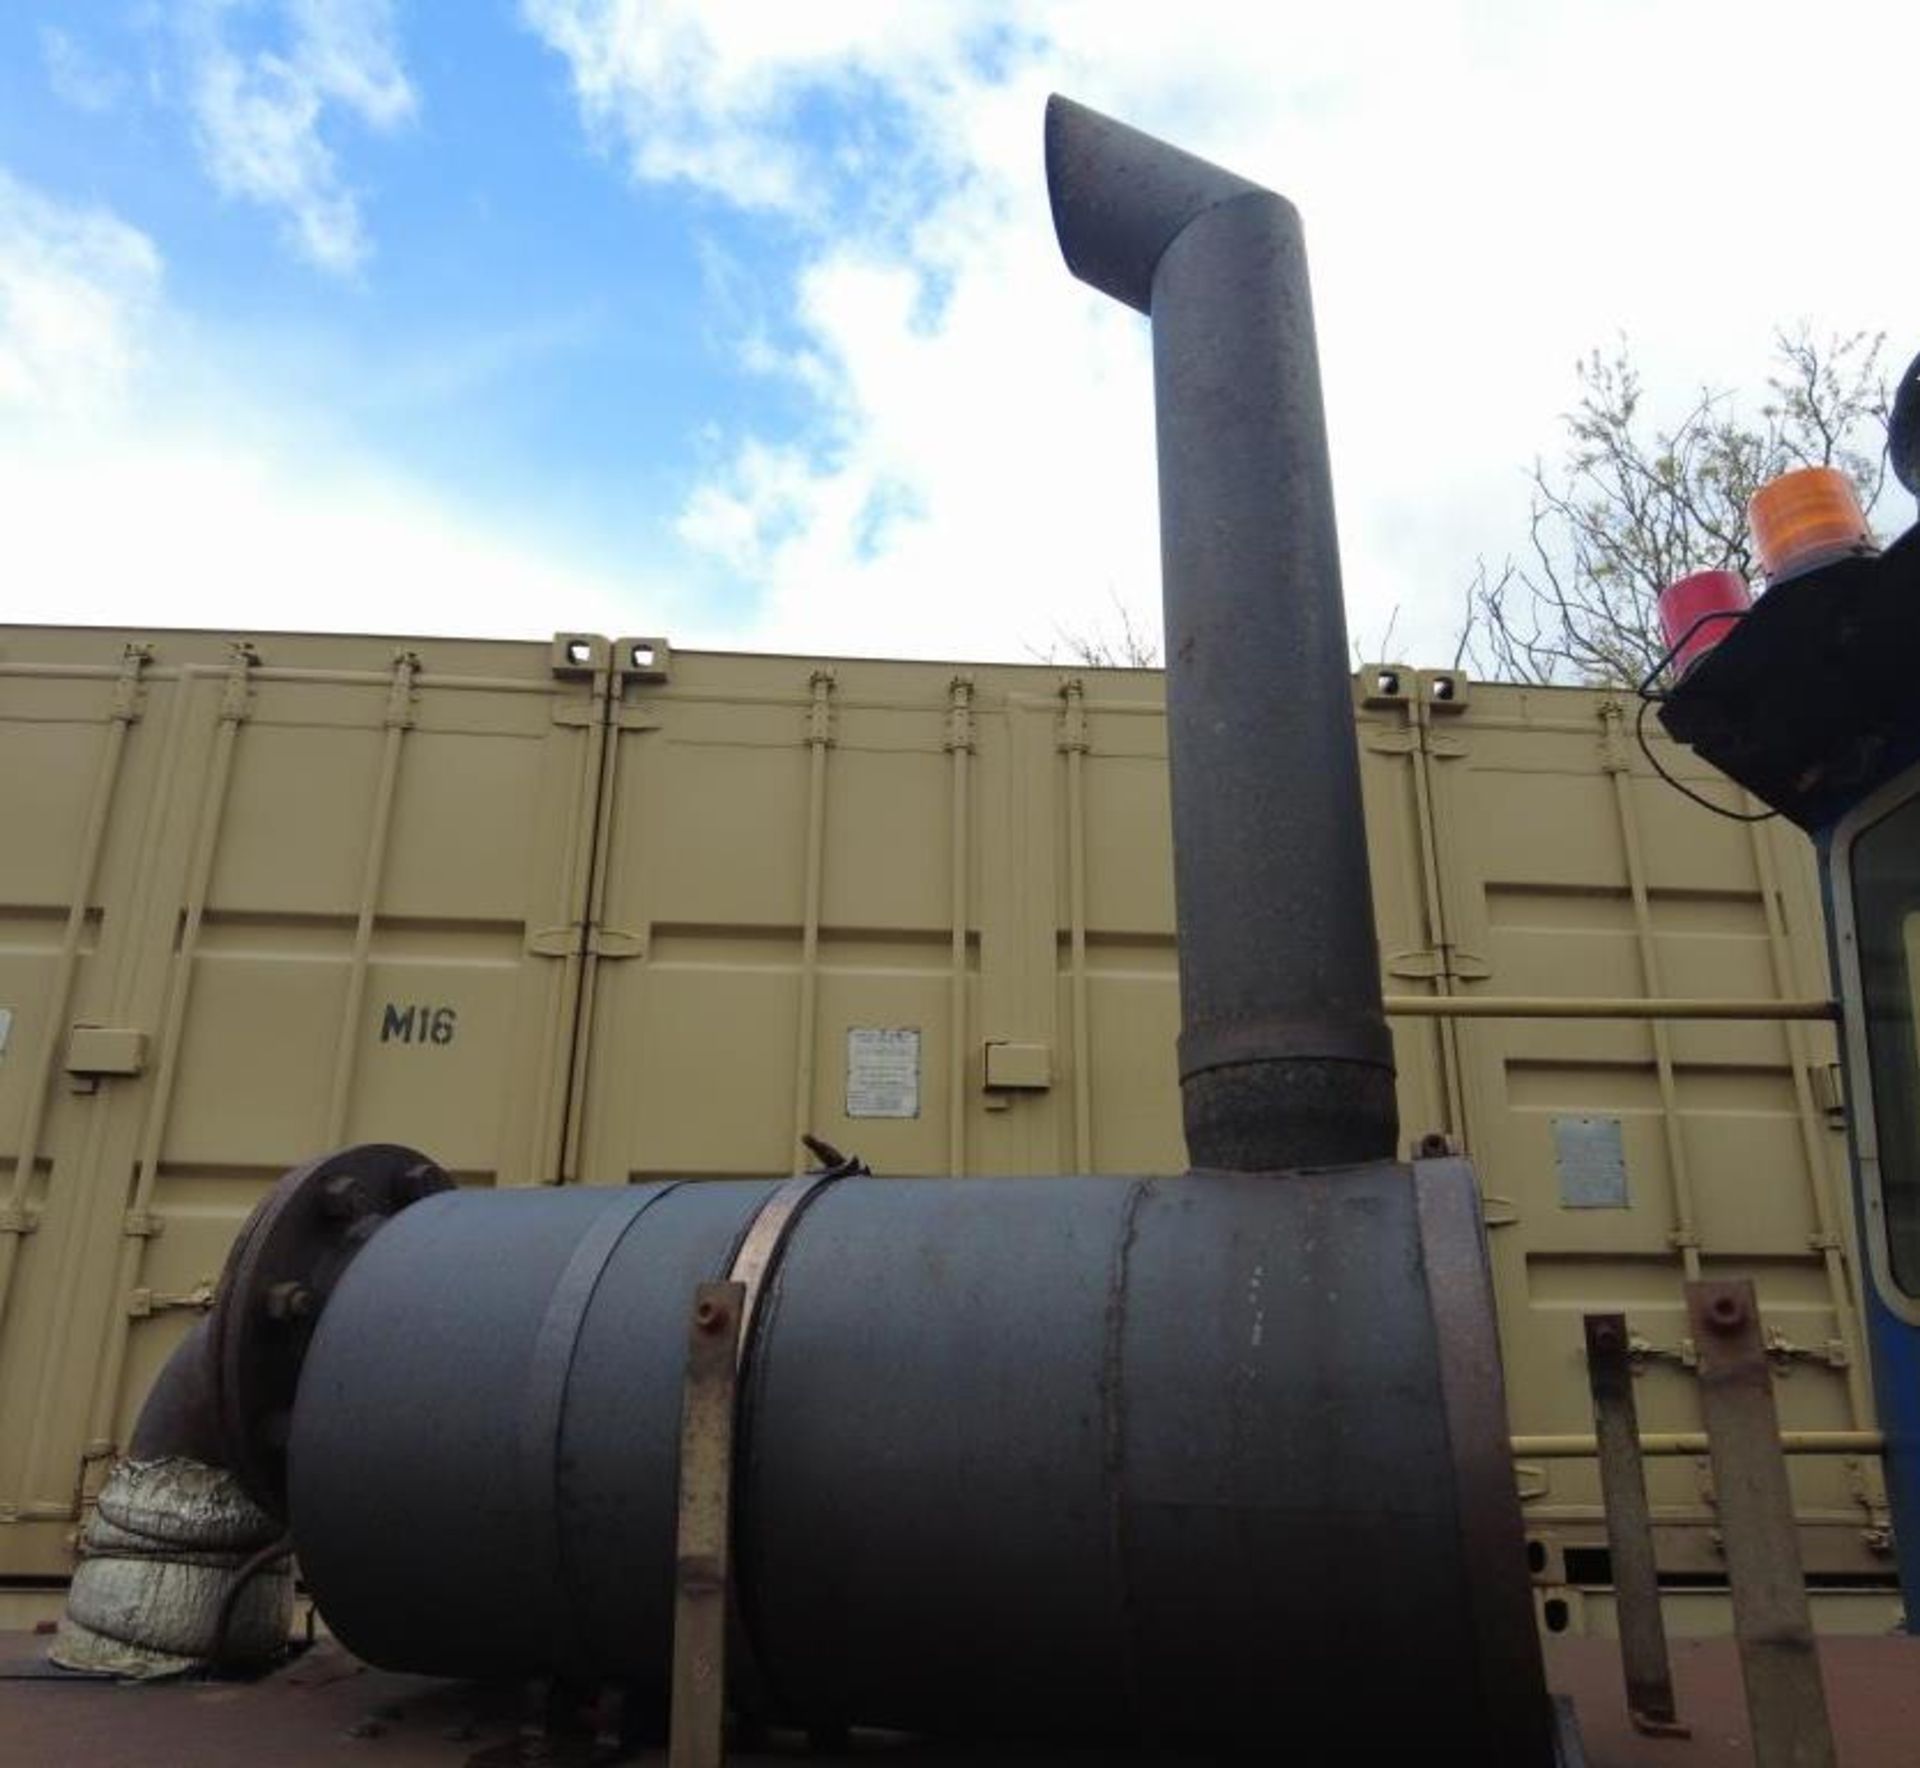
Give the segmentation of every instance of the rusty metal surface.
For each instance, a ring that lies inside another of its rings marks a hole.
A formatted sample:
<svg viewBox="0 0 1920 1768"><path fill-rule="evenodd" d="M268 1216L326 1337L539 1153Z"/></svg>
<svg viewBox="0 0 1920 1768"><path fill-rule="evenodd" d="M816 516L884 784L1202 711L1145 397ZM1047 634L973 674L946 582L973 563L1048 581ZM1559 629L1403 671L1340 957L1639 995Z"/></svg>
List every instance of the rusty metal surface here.
<svg viewBox="0 0 1920 1768"><path fill-rule="evenodd" d="M1622 1674L1616 1642L1604 1638L1548 1638L1545 1648L1550 1686L1574 1699L1589 1768L1751 1768L1755 1760L1735 1641L1728 1639L1675 1641L1672 1658L1678 1704L1690 1719L1690 1738L1651 1738L1635 1730L1622 1695ZM1818 1659L1830 1695L1836 1743L1845 1768L1909 1768L1920 1756L1920 1638L1891 1636L1820 1639Z"/></svg>
<svg viewBox="0 0 1920 1768"><path fill-rule="evenodd" d="M748 1293L744 1282L705 1282L697 1288L690 1321L680 1441L669 1768L720 1768L724 1744L737 1365Z"/></svg>
<svg viewBox="0 0 1920 1768"><path fill-rule="evenodd" d="M526 1724L520 1693L371 1670L326 1641L281 1673L257 1682L188 1682L133 1689L102 1683L12 1680L37 1661L47 1641L29 1634L0 1632L0 1768L346 1768L464 1768L479 1762L512 1763ZM1635 1732L1623 1703L1618 1652L1609 1640L1561 1637L1545 1644L1550 1686L1574 1700L1588 1768L1750 1768L1752 1754L1735 1648L1731 1640L1679 1641L1673 1659L1679 1698L1695 1724L1689 1739L1651 1739ZM1920 1731L1920 1639L1824 1638L1819 1657L1832 1698L1837 1740L1846 1768L1911 1768ZM845 1750L803 1756L798 1748L734 1747L728 1759L739 1768L768 1768L802 1759L812 1768L877 1768L1052 1768L1068 1759L1086 1768L1101 1756L1026 1748L967 1749L861 1735ZM665 1762L658 1744L625 1758L645 1765ZM1281 1736L1319 1722L1294 1715Z"/></svg>
<svg viewBox="0 0 1920 1768"><path fill-rule="evenodd" d="M367 1144L340 1149L286 1173L248 1219L225 1261L217 1303L203 1326L224 1452L217 1464L231 1468L255 1502L274 1515L286 1514L286 1447L300 1368L321 1311L336 1284L375 1233L399 1212L454 1181L415 1149L389 1144Z"/></svg>
<svg viewBox="0 0 1920 1768"><path fill-rule="evenodd" d="M1651 1732L1670 1734L1684 1729L1679 1723L1659 1590L1652 1524L1641 1457L1627 1323L1622 1313L1588 1314L1584 1320L1588 1364L1627 1699L1635 1724Z"/></svg>
<svg viewBox="0 0 1920 1768"><path fill-rule="evenodd" d="M1421 1216L1413 1173L1400 1165L1275 1177L842 1180L813 1194L768 1278L741 1384L734 1576L772 1719L1020 1733L1266 1736L1277 1679L1364 1690L1371 1705L1463 1750L1478 1747L1489 1697L1474 1655L1486 1644L1485 1542L1515 1504L1486 1321L1473 1354L1442 1376L1429 1283L1445 1283L1441 1313L1486 1307L1469 1173L1439 1162L1452 1175L1461 1229L1449 1238ZM569 1674L639 1683L661 1702L670 1653L675 1480L687 1315L697 1283L725 1274L775 1183L718 1181L669 1189L454 1194L425 1201L381 1233L338 1290L316 1336L294 1421L293 1514L305 1575L338 1635L380 1661L437 1673ZM1494 1698L1526 1700L1524 1618L1514 1648L1495 1651ZM1356 1637L1399 1644L1361 1665ZM1477 1385L1483 1432L1460 1437Z"/></svg>
<svg viewBox="0 0 1920 1768"><path fill-rule="evenodd" d="M1784 1459L1780 1451L1770 1365L1751 1281L1691 1282L1685 1287L1690 1324L1700 1354L1699 1381L1727 1562L1736 1633L1751 1718L1756 1768L1833 1768L1834 1746L1799 1558Z"/></svg>
<svg viewBox="0 0 1920 1768"><path fill-rule="evenodd" d="M1069 270L1103 292L1151 316L1182 1022L1179 1052L1187 1149L1195 1166L1261 1171L1392 1158L1397 1140L1392 1044L1385 1024L1350 698L1338 544L1307 265L1299 217L1286 198L1058 96L1049 101L1044 142L1056 233Z"/></svg>
<svg viewBox="0 0 1920 1768"><path fill-rule="evenodd" d="M1544 1675L1528 1585L1524 1523L1509 1464L1504 1391L1480 1196L1471 1167L1463 1159L1441 1158L1416 1162L1414 1180L1426 1290L1431 1310L1447 1429L1454 1462L1457 1524L1464 1560L1469 1567L1468 1611L1475 1636L1471 1659L1486 1716L1481 1760L1490 1765L1545 1760L1550 1713L1543 1695Z"/></svg>

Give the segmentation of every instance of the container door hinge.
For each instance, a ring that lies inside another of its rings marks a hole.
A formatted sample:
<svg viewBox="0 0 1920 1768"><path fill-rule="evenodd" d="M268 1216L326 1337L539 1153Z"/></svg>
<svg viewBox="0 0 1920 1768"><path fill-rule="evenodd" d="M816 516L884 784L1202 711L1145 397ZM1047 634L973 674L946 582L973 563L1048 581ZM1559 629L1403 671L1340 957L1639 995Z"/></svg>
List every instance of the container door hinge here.
<svg viewBox="0 0 1920 1768"><path fill-rule="evenodd" d="M1069 676L1058 689L1062 705L1056 741L1057 750L1062 753L1088 753L1091 747L1085 708L1085 691L1083 679Z"/></svg>
<svg viewBox="0 0 1920 1768"><path fill-rule="evenodd" d="M823 748L832 746L836 740L833 698L836 688L836 674L831 668L818 668L809 677L809 700L805 740L810 747Z"/></svg>
<svg viewBox="0 0 1920 1768"><path fill-rule="evenodd" d="M647 954L647 938L642 934L606 927L595 927L588 930L586 950L593 956L605 959L621 959L644 958Z"/></svg>
<svg viewBox="0 0 1920 1768"><path fill-rule="evenodd" d="M1840 1340L1830 1339L1819 1345L1802 1345L1792 1340L1778 1327L1769 1326L1764 1329L1764 1348L1778 1375L1790 1374L1794 1362L1816 1363L1835 1370L1847 1368L1849 1361L1846 1348Z"/></svg>
<svg viewBox="0 0 1920 1768"><path fill-rule="evenodd" d="M550 720L555 726L565 728L590 728L601 722L601 708L597 702L573 698L565 698L554 701Z"/></svg>
<svg viewBox="0 0 1920 1768"><path fill-rule="evenodd" d="M394 653L394 664L387 705L383 717L384 727L403 729L409 728L415 723L416 679L422 667L419 653L401 648Z"/></svg>
<svg viewBox="0 0 1920 1768"><path fill-rule="evenodd" d="M1697 1347L1693 1339L1684 1336L1675 1348L1658 1345L1638 1334L1630 1334L1628 1346L1628 1358L1636 1374L1644 1373L1646 1368L1655 1362L1670 1363L1679 1368L1689 1370L1697 1369L1699 1361Z"/></svg>
<svg viewBox="0 0 1920 1768"><path fill-rule="evenodd" d="M143 1287L132 1289L128 1299L127 1311L130 1318L144 1318L166 1311L207 1311L212 1307L215 1295L215 1286L212 1281L203 1279L185 1293L166 1293Z"/></svg>
<svg viewBox="0 0 1920 1768"><path fill-rule="evenodd" d="M1631 758L1625 735L1625 706L1619 699L1609 698L1597 709L1602 728L1599 753L1601 771L1606 774L1627 773L1631 771Z"/></svg>
<svg viewBox="0 0 1920 1768"><path fill-rule="evenodd" d="M0 1234L9 1234L24 1237L35 1232L39 1226L37 1215L23 1204L0 1203Z"/></svg>
<svg viewBox="0 0 1920 1768"><path fill-rule="evenodd" d="M1512 1199L1502 1196L1489 1194L1482 1197L1482 1218L1485 1225L1490 1228L1516 1225L1520 1219L1518 1208Z"/></svg>
<svg viewBox="0 0 1920 1768"><path fill-rule="evenodd" d="M1844 1130L1846 1126L1846 1098L1843 1072L1839 1063L1821 1063L1811 1067L1810 1078L1817 1106L1832 1129Z"/></svg>
<svg viewBox="0 0 1920 1768"><path fill-rule="evenodd" d="M949 707L942 747L949 752L972 752L975 747L973 705L974 679L970 674L956 674L949 684Z"/></svg>
<svg viewBox="0 0 1920 1768"><path fill-rule="evenodd" d="M1543 1499L1549 1495L1550 1483L1546 1466L1535 1463L1515 1463L1514 1470L1517 1489L1523 1503Z"/></svg>
<svg viewBox="0 0 1920 1768"><path fill-rule="evenodd" d="M251 673L260 663L259 653L251 643L237 640L228 647L228 664L219 715L220 722L239 724L251 717L253 698Z"/></svg>
<svg viewBox="0 0 1920 1768"><path fill-rule="evenodd" d="M1400 978L1423 980L1479 981L1492 976L1491 962L1479 954L1449 945L1440 945L1435 947L1403 949L1390 954L1386 967L1388 974Z"/></svg>
<svg viewBox="0 0 1920 1768"><path fill-rule="evenodd" d="M161 1236L165 1226L163 1218L154 1211L133 1209L126 1212L123 1221L123 1234L128 1238L151 1239Z"/></svg>
<svg viewBox="0 0 1920 1768"><path fill-rule="evenodd" d="M153 655L153 646L146 644L131 644L124 647L122 666L115 683L108 716L111 721L126 724L135 723L142 714L144 694L143 673L150 663Z"/></svg>
<svg viewBox="0 0 1920 1768"><path fill-rule="evenodd" d="M579 925L571 924L529 931L524 945L528 955L563 958L579 955L583 948L583 931Z"/></svg>

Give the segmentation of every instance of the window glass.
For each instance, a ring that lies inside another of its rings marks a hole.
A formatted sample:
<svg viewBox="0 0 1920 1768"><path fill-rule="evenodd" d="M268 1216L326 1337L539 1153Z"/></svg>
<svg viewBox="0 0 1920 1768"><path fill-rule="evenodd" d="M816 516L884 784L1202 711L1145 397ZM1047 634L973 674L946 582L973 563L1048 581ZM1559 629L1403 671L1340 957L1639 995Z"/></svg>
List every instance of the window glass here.
<svg viewBox="0 0 1920 1768"><path fill-rule="evenodd" d="M1909 1298L1920 1299L1920 1052L1915 1030L1920 1011L1915 985L1920 982L1920 796L1907 801L1861 833L1853 843L1851 865L1872 1103L1878 1148L1889 1269L1896 1286Z"/></svg>

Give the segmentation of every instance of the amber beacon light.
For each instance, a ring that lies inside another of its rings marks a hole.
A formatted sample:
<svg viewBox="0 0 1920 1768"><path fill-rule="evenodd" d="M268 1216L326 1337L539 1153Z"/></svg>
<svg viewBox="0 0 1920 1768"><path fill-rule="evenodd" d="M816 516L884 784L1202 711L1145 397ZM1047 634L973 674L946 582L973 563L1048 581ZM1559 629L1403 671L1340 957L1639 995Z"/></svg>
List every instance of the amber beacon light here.
<svg viewBox="0 0 1920 1768"><path fill-rule="evenodd" d="M1770 584L1849 555L1878 551L1852 486L1842 471L1821 465L1788 472L1762 486L1748 502L1748 524L1761 565Z"/></svg>

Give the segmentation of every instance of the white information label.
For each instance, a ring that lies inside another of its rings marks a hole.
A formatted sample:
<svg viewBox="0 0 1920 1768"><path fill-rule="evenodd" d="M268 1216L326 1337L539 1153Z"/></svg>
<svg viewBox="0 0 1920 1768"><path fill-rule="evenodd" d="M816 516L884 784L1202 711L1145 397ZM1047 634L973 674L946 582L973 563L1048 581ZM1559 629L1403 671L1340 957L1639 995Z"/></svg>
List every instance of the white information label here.
<svg viewBox="0 0 1920 1768"><path fill-rule="evenodd" d="M920 1066L920 1031L916 1028L852 1028L847 1032L846 1117L913 1119L919 1115Z"/></svg>

